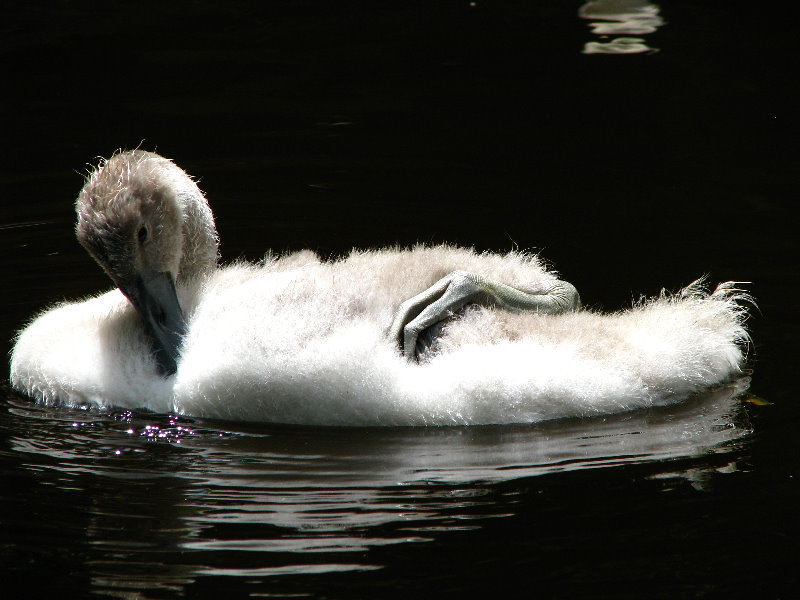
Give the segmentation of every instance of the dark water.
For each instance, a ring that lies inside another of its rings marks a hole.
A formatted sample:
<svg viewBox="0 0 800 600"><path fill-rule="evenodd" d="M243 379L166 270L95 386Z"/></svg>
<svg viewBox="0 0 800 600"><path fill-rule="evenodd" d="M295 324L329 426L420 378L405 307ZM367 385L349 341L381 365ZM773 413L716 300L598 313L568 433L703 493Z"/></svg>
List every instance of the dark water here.
<svg viewBox="0 0 800 600"><path fill-rule="evenodd" d="M216 213L226 259L259 259L266 250L312 248L331 257L355 247L449 241L485 249L538 248L595 309L617 310L640 296L680 287L708 272L712 281L745 280L760 306L751 319L750 389L724 387L676 407L606 417L514 427L360 430L249 426L129 412L106 413L37 407L4 385L0 409L0 573L4 588L22 582L29 597L446 597L470 593L556 597L788 597L797 589L800 558L798 407L796 393L798 245L793 207L798 195L797 39L792 16L769 5L739 2L478 2L337 3L309 2L149 3L99 6L91 2L11 3L0 27L3 65L0 248L6 280L0 322L9 351L13 334L42 306L107 288L105 277L74 240L72 206L86 164L121 147L157 148L200 179Z"/></svg>

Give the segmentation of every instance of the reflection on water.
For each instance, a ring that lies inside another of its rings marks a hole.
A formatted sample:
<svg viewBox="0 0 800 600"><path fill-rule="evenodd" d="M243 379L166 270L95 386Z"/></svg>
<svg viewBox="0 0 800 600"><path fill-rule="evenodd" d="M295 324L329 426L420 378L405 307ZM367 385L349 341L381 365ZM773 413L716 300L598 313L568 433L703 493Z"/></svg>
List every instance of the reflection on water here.
<svg viewBox="0 0 800 600"><path fill-rule="evenodd" d="M245 578L376 570L385 566L370 553L377 548L430 543L439 532L479 529L485 520L511 516L514 504L496 484L564 472L730 452L732 444L752 431L742 404L736 397L748 386L745 379L679 405L602 418L545 423L537 425L416 429L369 429L279 428L209 423L173 417L124 412L105 414L43 407L20 400L8 401L8 451L14 455L19 469L36 481L35 489L22 491L33 498L49 488L51 510L71 511L76 528L69 533L69 545L84 545L84 565L93 591L119 593L158 589L181 593L202 577ZM723 457L724 471L736 468ZM681 477L671 471L664 477Z"/></svg>
<svg viewBox="0 0 800 600"><path fill-rule="evenodd" d="M591 0L580 7L579 16L590 21L591 32L598 37L600 41L594 40L586 43L583 52L587 54L630 54L656 51L656 48L649 47L643 37L633 37L652 33L665 23L659 15L659 7L646 0Z"/></svg>

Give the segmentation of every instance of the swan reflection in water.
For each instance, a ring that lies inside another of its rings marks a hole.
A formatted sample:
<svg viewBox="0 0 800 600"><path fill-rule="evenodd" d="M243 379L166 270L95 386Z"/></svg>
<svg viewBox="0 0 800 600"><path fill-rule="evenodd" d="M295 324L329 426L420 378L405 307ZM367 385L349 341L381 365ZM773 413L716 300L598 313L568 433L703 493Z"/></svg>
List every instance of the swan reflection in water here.
<svg viewBox="0 0 800 600"><path fill-rule="evenodd" d="M57 470L81 474L90 460L96 476L142 478L134 463L159 447L172 446L176 452L164 465L149 465L153 478L168 476L186 480L187 487L234 487L246 479L252 494L258 489L347 488L376 489L388 486L438 483L452 485L499 482L555 473L728 452L729 446L753 431L742 398L750 382L745 377L677 404L612 415L544 422L533 425L430 428L358 428L277 426L192 419L141 412L99 412L49 407L22 401L10 407L12 413L23 419L40 418L63 422L65 430L40 434L48 438L29 442L26 430L11 441L17 451L32 455L44 455L58 462ZM125 471L119 469L120 461L131 461Z"/></svg>
<svg viewBox="0 0 800 600"><path fill-rule="evenodd" d="M98 593L122 590L182 589L205 576L243 577L372 570L381 567L381 554L364 551L394 545L425 544L440 532L483 528L486 521L515 516L519 490L581 485L591 470L624 471L665 490L685 482L709 485L737 469L735 459L752 428L741 396L748 384L744 378L675 405L587 419L569 419L529 425L437 428L344 428L286 427L224 423L141 412L98 412L49 407L20 400L9 404L11 450L25 458L19 464L50 490L52 510L70 510L89 551L85 566ZM565 484L565 477L581 477L578 483ZM46 419L48 427L31 425Z"/></svg>
<svg viewBox="0 0 800 600"><path fill-rule="evenodd" d="M656 51L657 49L648 46L645 39L639 36L653 33L665 23L659 14L659 6L645 0L593 0L581 6L578 16L589 21L592 32L603 41L591 41L586 43L583 50L584 54L630 54Z"/></svg>

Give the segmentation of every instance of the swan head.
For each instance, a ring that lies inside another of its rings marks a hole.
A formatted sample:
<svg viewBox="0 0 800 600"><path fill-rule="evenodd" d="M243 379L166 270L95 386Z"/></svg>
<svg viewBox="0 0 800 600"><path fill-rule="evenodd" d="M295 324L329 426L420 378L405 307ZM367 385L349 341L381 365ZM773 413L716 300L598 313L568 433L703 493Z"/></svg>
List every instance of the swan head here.
<svg viewBox="0 0 800 600"><path fill-rule="evenodd" d="M210 209L203 195L189 176L170 161L156 154L136 150L117 154L101 164L88 178L76 202L77 221L76 234L80 243L95 259L142 316L154 342L157 362L163 375L176 373L181 342L186 326L182 310L177 298L176 285L181 280L200 276L216 268L218 240Z"/></svg>

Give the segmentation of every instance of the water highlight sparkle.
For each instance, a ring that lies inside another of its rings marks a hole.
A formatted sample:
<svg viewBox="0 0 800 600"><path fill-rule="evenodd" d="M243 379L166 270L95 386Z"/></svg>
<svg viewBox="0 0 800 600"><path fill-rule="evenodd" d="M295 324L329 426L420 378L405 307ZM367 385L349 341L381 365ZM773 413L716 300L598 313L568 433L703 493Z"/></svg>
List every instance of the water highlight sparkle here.
<svg viewBox="0 0 800 600"><path fill-rule="evenodd" d="M636 54L659 51L648 45L647 40L641 36L655 32L666 23L659 14L660 7L646 0L593 0L582 5L579 11L579 17L590 21L591 32L598 38L585 43L582 53L587 54Z"/></svg>

